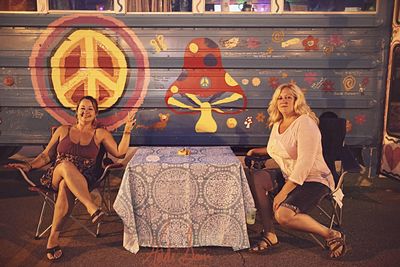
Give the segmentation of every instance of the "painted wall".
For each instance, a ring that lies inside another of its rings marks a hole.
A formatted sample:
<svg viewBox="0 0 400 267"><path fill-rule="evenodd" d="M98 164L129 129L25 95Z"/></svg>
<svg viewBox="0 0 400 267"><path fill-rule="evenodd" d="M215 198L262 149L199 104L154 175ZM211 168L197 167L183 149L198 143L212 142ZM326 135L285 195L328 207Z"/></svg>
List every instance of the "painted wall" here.
<svg viewBox="0 0 400 267"><path fill-rule="evenodd" d="M132 145L197 145L224 144L234 146L252 146L265 144L269 133L266 108L276 87L282 82L294 82L302 88L310 105L317 114L329 110L348 120L347 144L377 147L381 141L387 58L390 35L391 9L383 2L379 15L333 16L315 14L313 19L295 15L264 17L257 15L247 19L243 16L178 15L167 18L158 15L126 16L80 14L31 16L31 26L24 25L22 19L30 15L0 15L0 144L39 144L48 142L50 127L62 123L72 124L75 120L73 107L82 95L92 95L99 100L101 109L97 123L114 131L115 136L120 136L125 116L129 110L135 110L138 126L133 132Z"/></svg>

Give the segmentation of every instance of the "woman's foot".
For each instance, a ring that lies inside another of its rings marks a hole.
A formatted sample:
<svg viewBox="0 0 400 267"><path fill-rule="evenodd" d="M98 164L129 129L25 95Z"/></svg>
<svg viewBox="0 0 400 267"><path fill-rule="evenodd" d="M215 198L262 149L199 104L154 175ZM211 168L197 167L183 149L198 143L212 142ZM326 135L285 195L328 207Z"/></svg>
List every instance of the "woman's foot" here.
<svg viewBox="0 0 400 267"><path fill-rule="evenodd" d="M58 245L51 248L47 248L46 251L46 255L49 261L54 261L60 258L63 254L62 250L61 249Z"/></svg>
<svg viewBox="0 0 400 267"><path fill-rule="evenodd" d="M347 252L346 237L343 233L338 231L332 230L330 237L326 239L326 243L329 249L329 254L327 255L331 258L336 258L343 257L346 253Z"/></svg>
<svg viewBox="0 0 400 267"><path fill-rule="evenodd" d="M60 232L58 231L51 231L51 232L48 239L46 249L46 255L49 260L54 260L59 259L62 255L62 251L59 245L59 236Z"/></svg>
<svg viewBox="0 0 400 267"><path fill-rule="evenodd" d="M267 233L267 236L263 235L262 239L255 245L249 249L249 252L254 253L263 253L270 250L275 247L279 244L279 242L276 235L272 233Z"/></svg>

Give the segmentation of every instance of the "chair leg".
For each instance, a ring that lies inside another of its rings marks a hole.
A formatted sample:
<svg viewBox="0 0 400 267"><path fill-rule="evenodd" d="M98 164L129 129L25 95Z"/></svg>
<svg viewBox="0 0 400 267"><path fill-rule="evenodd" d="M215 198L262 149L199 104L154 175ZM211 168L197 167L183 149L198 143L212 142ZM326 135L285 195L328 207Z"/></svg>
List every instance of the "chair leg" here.
<svg viewBox="0 0 400 267"><path fill-rule="evenodd" d="M331 220L331 224L330 228L334 227L333 226L333 224L336 224L337 227L339 227L341 226L342 218L342 209L338 208L337 202L332 205L333 210L333 214Z"/></svg>
<svg viewBox="0 0 400 267"><path fill-rule="evenodd" d="M111 196L110 181L109 176L107 176L103 184L102 188L100 192L102 203L106 209L106 212L109 216L112 212Z"/></svg>
<svg viewBox="0 0 400 267"><path fill-rule="evenodd" d="M43 223L43 219L45 215L45 210L47 206L53 206L54 209L55 201L55 196L54 194L53 199L47 194L40 193L44 198L37 226L36 228L35 239L39 239L52 228L52 223L45 229L41 232L42 225ZM107 211L105 212L110 213L111 211L111 203L110 182L107 176L106 182L104 180L104 184L100 194L101 196L101 202L105 207ZM91 230L88 226L81 222L81 219L79 219L72 214L70 214L69 217L87 232L94 237L99 237L100 233L101 222L97 223L96 230ZM79 202L76 198L73 206L76 206Z"/></svg>
<svg viewBox="0 0 400 267"><path fill-rule="evenodd" d="M111 214L112 209L111 192L111 184L109 176L108 176L106 180L107 180L107 198L108 206L108 210Z"/></svg>
<svg viewBox="0 0 400 267"><path fill-rule="evenodd" d="M101 222L99 222L98 224L97 222L96 231L96 236L94 237L99 237L100 235L100 230Z"/></svg>
<svg viewBox="0 0 400 267"><path fill-rule="evenodd" d="M308 234L314 239L314 240L317 244L321 246L321 248L325 250L326 249L326 245L321 242L316 236L315 238L315 235L311 233Z"/></svg>
<svg viewBox="0 0 400 267"><path fill-rule="evenodd" d="M340 227L342 224L343 209L340 208L339 212L338 223Z"/></svg>
<svg viewBox="0 0 400 267"><path fill-rule="evenodd" d="M96 229L96 233L88 228L87 226L78 219L76 218L71 214L69 217L80 226L90 234L95 237L99 237L97 236L99 235L97 230Z"/></svg>
<svg viewBox="0 0 400 267"><path fill-rule="evenodd" d="M87 232L94 237L99 237L100 233L100 228L101 222L97 223L95 231L90 229L94 227L88 227L87 225L87 221L83 222L81 222L83 219L78 218L72 214L74 213L72 211L71 214L68 216L76 223ZM80 203L78 199L75 199L74 206L73 210L79 202Z"/></svg>
<svg viewBox="0 0 400 267"><path fill-rule="evenodd" d="M317 207L321 213L329 219L329 229L333 229L334 225L337 227L340 227L342 222L342 217L343 211L336 202L332 199L331 198L330 205L331 203L332 212L328 213L321 205L317 205ZM310 233L309 234L314 240L314 241L324 249L327 249L327 246L319 239L318 239L314 234Z"/></svg>
<svg viewBox="0 0 400 267"><path fill-rule="evenodd" d="M38 223L36 228L35 239L40 239L43 235L49 231L52 225L51 223L46 229L45 229L41 232L40 233L41 226L42 228L43 219L47 203L50 206L54 206L55 201L48 196L49 195L44 195L44 198L41 210L40 209L40 213ZM54 196L53 197L54 199Z"/></svg>

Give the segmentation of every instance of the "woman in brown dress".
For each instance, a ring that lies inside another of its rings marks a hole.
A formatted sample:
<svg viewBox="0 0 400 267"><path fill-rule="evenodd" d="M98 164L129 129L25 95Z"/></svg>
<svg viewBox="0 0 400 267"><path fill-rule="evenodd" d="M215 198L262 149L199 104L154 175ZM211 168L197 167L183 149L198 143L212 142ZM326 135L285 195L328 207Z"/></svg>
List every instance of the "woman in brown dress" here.
<svg viewBox="0 0 400 267"><path fill-rule="evenodd" d="M57 157L55 162L41 178L42 185L57 192L57 199L55 205L51 231L48 239L46 252L48 260L56 260L62 256L62 251L59 245L59 235L63 224L72 210L75 197L85 206L94 224L99 222L105 213L95 204L90 195L89 190L90 186L95 182L94 169L95 162L99 151L100 145L104 146L108 153L115 157L120 158L124 157L129 147L131 131L134 126L136 121L132 112L128 114L123 135L119 144L117 144L110 132L102 128L96 128L96 118L98 111L98 103L93 97L85 96L78 103L76 113L77 123L71 126L63 125L57 128L47 146L45 150L31 162L9 164L8 167L21 168L27 172L33 169L43 167L51 161L49 155L53 148L57 148Z"/></svg>

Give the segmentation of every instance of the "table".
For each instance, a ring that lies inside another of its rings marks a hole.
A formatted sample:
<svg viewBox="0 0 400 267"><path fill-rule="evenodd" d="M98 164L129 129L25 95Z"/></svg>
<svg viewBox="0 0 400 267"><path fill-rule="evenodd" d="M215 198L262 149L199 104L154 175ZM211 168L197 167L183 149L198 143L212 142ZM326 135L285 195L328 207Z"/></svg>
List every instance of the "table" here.
<svg viewBox="0 0 400 267"><path fill-rule="evenodd" d="M229 147L188 147L191 153L186 156L177 155L177 151L183 147L140 147L128 164L123 177L119 191L113 206L115 210L122 220L124 225L123 247L133 253L138 253L139 246L150 247L172 247L179 248L205 246L220 246L231 247L235 250L250 248L245 217L246 210L255 206L247 181L242 164Z"/></svg>

